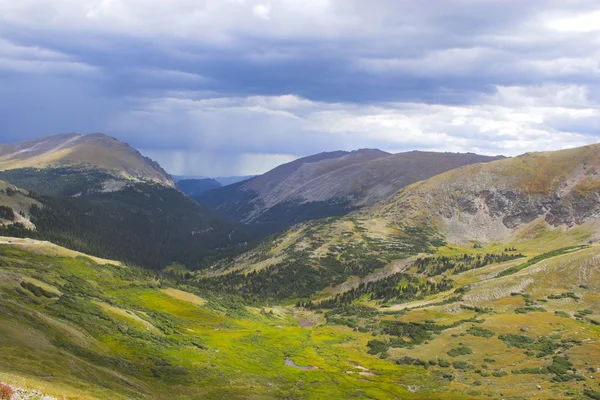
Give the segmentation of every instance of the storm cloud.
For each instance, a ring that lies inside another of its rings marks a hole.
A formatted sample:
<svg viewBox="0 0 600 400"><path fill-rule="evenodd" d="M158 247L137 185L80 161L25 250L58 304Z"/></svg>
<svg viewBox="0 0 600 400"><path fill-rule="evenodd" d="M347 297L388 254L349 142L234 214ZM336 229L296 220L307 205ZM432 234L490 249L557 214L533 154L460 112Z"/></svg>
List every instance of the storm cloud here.
<svg viewBox="0 0 600 400"><path fill-rule="evenodd" d="M421 149L514 155L528 151L556 149L600 142L600 4L596 1L432 0L419 2L392 0L168 0L0 0L0 142L11 142L62 132L104 132L132 144L176 174L221 175L258 173L296 157L322 151L374 147L390 151Z"/></svg>

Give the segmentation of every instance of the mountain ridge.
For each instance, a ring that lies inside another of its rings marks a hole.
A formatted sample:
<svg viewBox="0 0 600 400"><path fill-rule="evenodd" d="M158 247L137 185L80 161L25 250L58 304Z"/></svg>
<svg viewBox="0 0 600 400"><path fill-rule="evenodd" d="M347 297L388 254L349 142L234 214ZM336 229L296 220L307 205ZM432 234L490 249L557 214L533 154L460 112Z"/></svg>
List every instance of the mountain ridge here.
<svg viewBox="0 0 600 400"><path fill-rule="evenodd" d="M83 134L69 133L49 136L38 139L8 144L0 144L0 171L29 168L72 167L87 169L92 168L107 172L116 177L129 180L151 182L175 188L175 183L171 177L160 165L127 144L107 135L100 133Z"/></svg>
<svg viewBox="0 0 600 400"><path fill-rule="evenodd" d="M424 152L416 151L396 154L370 149L362 149L352 152L339 152L321 153L296 160L278 167L258 177L226 187L210 191L195 197L198 202L208 205L239 221L246 223L257 223L278 221L282 228L304 220L345 214L359 207L375 202L393 194L406 185L466 164L490 161L499 158L473 154Z"/></svg>

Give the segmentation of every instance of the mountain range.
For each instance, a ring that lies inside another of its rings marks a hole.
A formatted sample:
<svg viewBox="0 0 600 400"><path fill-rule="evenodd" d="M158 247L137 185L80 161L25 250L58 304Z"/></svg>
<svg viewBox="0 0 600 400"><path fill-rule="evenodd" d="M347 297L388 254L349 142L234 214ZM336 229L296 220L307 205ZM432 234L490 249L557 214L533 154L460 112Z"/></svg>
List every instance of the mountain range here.
<svg viewBox="0 0 600 400"><path fill-rule="evenodd" d="M363 149L351 152L339 151L319 154L302 158L280 166L258 177L219 189L208 191L194 197L198 202L211 206L232 218L243 223L270 224L276 228L284 228L302 221L336 215L343 215L353 210L388 198L407 185L464 165L495 160L499 158L473 154L422 152L417 151L395 154L391 154L379 150Z"/></svg>
<svg viewBox="0 0 600 400"><path fill-rule="evenodd" d="M104 135L62 135L0 147L0 379L27 392L35 388L53 396L77 399L269 399L274 398L471 399L491 398L600 399L600 256L600 144L556 151L528 153L512 158L418 151L393 154L371 149L322 153L295 160L254 178L223 187L212 181L174 181L162 168L127 145Z"/></svg>

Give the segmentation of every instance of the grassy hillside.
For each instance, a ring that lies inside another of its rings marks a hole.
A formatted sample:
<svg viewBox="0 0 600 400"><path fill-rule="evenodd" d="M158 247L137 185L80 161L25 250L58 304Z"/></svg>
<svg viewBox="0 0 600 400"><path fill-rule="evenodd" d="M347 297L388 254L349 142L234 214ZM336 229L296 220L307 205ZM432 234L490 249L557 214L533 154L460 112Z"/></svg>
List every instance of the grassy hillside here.
<svg viewBox="0 0 600 400"><path fill-rule="evenodd" d="M448 384L412 366L400 366L366 354L366 343L372 338L371 334L354 332L348 327L325 324L321 315L284 308L254 308L244 306L234 298L212 295L211 291L190 293L192 289L179 286L173 291L175 283L157 279L144 271L129 267L97 264L89 259L49 256L39 252L35 254L14 245L0 245L0 348L2 356L0 375L3 381L41 390L52 395L83 399L150 398L281 398L347 398L372 397L435 398ZM406 387L413 384L421 387L419 396L413 395ZM286 365L286 356L294 365L316 367L305 370Z"/></svg>
<svg viewBox="0 0 600 400"><path fill-rule="evenodd" d="M411 264L397 283L407 296L391 301L373 297L377 290L366 291L346 304L317 303L298 308L291 306L246 306L240 298L199 289L131 267L98 263L84 257L49 250L47 244L33 242L26 244L0 244L0 349L2 356L0 375L3 381L58 396L82 399L133 398L291 398L420 398L587 398L597 393L600 328L598 246L584 246L550 254L510 275L499 277L501 272L529 262L533 253L492 264L466 262L463 254L478 255L496 253L495 248L467 249L453 246L440 248L430 261ZM439 283L443 274L454 282L452 288L419 296L426 278ZM441 257L463 260L463 273L446 268L441 276L435 273ZM412 295L405 289L416 286Z"/></svg>
<svg viewBox="0 0 600 400"><path fill-rule="evenodd" d="M579 244L596 241L598 237L600 216L600 176L597 169L600 165L600 144L562 151L527 154L513 158L465 166L436 176L403 189L392 199L361 209L341 218L332 218L301 224L243 255L215 264L212 270L203 276L204 281L221 286L232 286L245 295L259 292L262 297L312 298L356 286L371 273L376 276L394 273L402 269L407 258L422 253L432 253L444 242L473 246L515 243L539 246L534 251L557 249L567 240ZM269 293L266 289L277 288L277 293Z"/></svg>

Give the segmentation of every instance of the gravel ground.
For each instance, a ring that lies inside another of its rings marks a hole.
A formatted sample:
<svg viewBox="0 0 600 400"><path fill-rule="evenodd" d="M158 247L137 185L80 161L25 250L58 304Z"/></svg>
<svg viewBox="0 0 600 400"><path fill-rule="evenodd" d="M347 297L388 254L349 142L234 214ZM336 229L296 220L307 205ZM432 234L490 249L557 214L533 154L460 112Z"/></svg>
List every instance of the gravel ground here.
<svg viewBox="0 0 600 400"><path fill-rule="evenodd" d="M12 400L60 400L54 397L45 395L40 392L33 390L33 391L15 387L10 385L9 386L13 389L14 393Z"/></svg>

